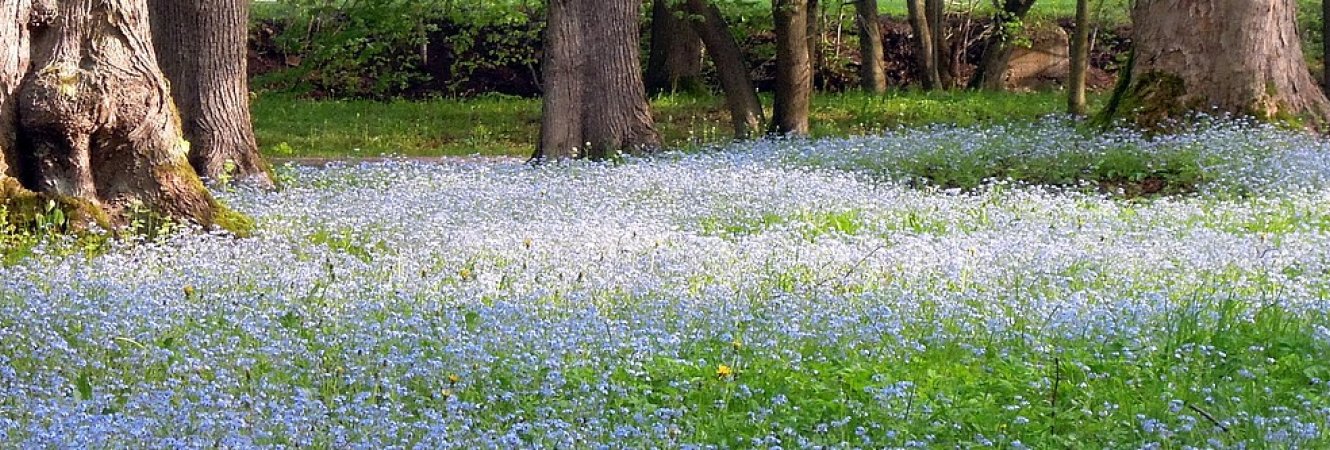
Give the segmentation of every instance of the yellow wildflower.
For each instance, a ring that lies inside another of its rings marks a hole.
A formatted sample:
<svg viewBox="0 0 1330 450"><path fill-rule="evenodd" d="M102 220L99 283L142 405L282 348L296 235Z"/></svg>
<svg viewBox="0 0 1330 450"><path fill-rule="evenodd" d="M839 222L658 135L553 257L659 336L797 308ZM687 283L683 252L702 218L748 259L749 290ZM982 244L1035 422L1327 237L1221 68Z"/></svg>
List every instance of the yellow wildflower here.
<svg viewBox="0 0 1330 450"><path fill-rule="evenodd" d="M716 372L717 377L722 378L729 378L734 376L734 370L729 366L724 364L720 364L717 369Z"/></svg>

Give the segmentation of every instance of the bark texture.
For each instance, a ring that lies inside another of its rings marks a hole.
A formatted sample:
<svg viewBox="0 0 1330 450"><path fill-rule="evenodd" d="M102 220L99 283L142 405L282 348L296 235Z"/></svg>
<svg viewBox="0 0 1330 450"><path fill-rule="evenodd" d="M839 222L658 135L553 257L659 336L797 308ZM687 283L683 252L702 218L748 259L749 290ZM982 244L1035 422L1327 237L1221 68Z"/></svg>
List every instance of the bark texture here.
<svg viewBox="0 0 1330 450"><path fill-rule="evenodd" d="M1135 50L1130 71L1111 101L1106 115L1128 117L1140 125L1154 128L1188 113L1221 111L1252 116L1267 120L1298 120L1311 127L1323 127L1330 112L1330 104L1307 69L1296 27L1296 0L1213 0L1207 1L1139 0L1133 10Z"/></svg>
<svg viewBox="0 0 1330 450"><path fill-rule="evenodd" d="M191 144L189 160L200 176L213 180L236 179L271 188L272 182L267 164L260 157L251 122L247 73L247 39L249 0L149 0L155 48L163 71L171 82L172 95L182 117L185 137Z"/></svg>
<svg viewBox="0 0 1330 450"><path fill-rule="evenodd" d="M26 25L30 16L30 0L0 0L0 182L14 175L8 162L16 159L16 94L21 81L28 68L29 52L29 37Z"/></svg>
<svg viewBox="0 0 1330 450"><path fill-rule="evenodd" d="M730 114L736 139L748 139L760 133L763 119L763 108L748 70L748 65L742 50L717 6L707 0L686 0L684 6L691 19L691 26L701 38L717 70Z"/></svg>
<svg viewBox="0 0 1330 450"><path fill-rule="evenodd" d="M188 144L183 140L166 81L154 55L145 0L39 0L25 13L24 2L15 10L13 0L0 0L6 19L5 27L19 26L19 33L8 27L1 33L5 49L22 49L21 39L25 32L31 37L27 51L5 56L30 62L11 99L18 111L12 121L0 124L16 136L11 165L25 189L62 203L86 205L91 216L103 212L118 223L144 211L179 219L187 219L206 226L216 224L243 232L244 219L221 206L209 194L187 160ZM10 200L29 197L10 189Z"/></svg>
<svg viewBox="0 0 1330 450"><path fill-rule="evenodd" d="M773 118L769 131L781 135L808 135L810 128L809 117L812 89L812 65L808 33L808 4L806 0L773 0L773 12L775 21L777 61L775 83L775 101L773 111Z"/></svg>
<svg viewBox="0 0 1330 450"><path fill-rule="evenodd" d="M702 92L706 90L705 84L702 79L703 59L703 43L683 15L683 2L679 0L654 0L652 8L651 39L645 81L647 92L652 95L671 92Z"/></svg>
<svg viewBox="0 0 1330 450"><path fill-rule="evenodd" d="M636 22L642 0L550 0L547 15L546 44L543 62L545 77L541 136L533 160L587 157L601 160L623 151L634 152L650 151L660 146L660 141L647 101L640 64L640 39Z"/></svg>
<svg viewBox="0 0 1330 450"><path fill-rule="evenodd" d="M983 54L969 85L971 89L1003 90L1008 66L1012 50L1015 31L1008 25L1023 21L1035 3L1035 0L1003 0L1002 9L993 19L993 28L987 40ZM1178 0L1167 0L1174 3Z"/></svg>
<svg viewBox="0 0 1330 450"><path fill-rule="evenodd" d="M1088 68L1090 36L1089 0L1077 0L1074 32L1071 37L1070 50L1070 63L1068 85L1068 113L1079 116L1085 116L1087 112L1086 88Z"/></svg>
<svg viewBox="0 0 1330 450"><path fill-rule="evenodd" d="M878 0L855 0L856 18L858 29L861 63L859 72L861 88L866 92L881 93L886 92L887 84L885 66L885 55L883 43L883 34L880 26Z"/></svg>
<svg viewBox="0 0 1330 450"><path fill-rule="evenodd" d="M924 0L927 12L926 16L929 23L929 29L932 34L933 64L938 70L941 89L949 89L953 84L952 70L948 54L950 50L949 40L947 36L946 11L944 0Z"/></svg>
<svg viewBox="0 0 1330 450"><path fill-rule="evenodd" d="M925 89L938 89L943 88L936 56L938 52L935 46L934 36L927 13L927 6L924 0L906 0L909 20L915 38L916 52L920 72L919 77Z"/></svg>

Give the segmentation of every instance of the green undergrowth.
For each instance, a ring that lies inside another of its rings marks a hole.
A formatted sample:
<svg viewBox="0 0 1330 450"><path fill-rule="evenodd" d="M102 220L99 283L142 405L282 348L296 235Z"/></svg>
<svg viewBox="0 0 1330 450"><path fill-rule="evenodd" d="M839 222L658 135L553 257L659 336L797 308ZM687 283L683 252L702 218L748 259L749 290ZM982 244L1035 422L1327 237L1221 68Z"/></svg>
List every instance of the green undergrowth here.
<svg viewBox="0 0 1330 450"><path fill-rule="evenodd" d="M261 95L253 105L255 127L265 155L270 158L361 158L388 155L411 157L466 156L473 155L526 157L531 154L540 128L540 100L500 96L487 96L470 99L439 99L420 101L312 100L277 94ZM964 125L1030 120L1064 111L1066 101L1062 92L1017 93L933 92L898 90L881 96L858 93L815 95L812 113L813 136L821 137L869 134L890 129L937 123ZM667 147L687 149L728 142L733 135L722 97L675 95L653 100L653 115ZM771 97L763 98L770 112Z"/></svg>

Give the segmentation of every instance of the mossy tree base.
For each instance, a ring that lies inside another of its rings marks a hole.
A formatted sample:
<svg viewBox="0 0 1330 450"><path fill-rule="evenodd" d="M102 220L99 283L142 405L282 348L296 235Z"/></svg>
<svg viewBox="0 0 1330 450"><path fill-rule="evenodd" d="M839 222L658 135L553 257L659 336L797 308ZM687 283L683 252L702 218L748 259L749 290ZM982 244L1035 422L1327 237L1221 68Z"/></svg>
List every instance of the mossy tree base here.
<svg viewBox="0 0 1330 450"><path fill-rule="evenodd" d="M0 70L0 200L13 224L31 223L56 213L72 230L94 226L115 230L147 215L175 222L191 222L207 227L218 226L240 234L249 233L252 224L214 199L187 160L190 144L184 140L180 119L171 100L168 83L158 68L151 41L146 0L64 0L57 2L35 2L28 0L0 0L0 11L18 19L0 31L0 44L11 58Z"/></svg>
<svg viewBox="0 0 1330 450"><path fill-rule="evenodd" d="M1102 117L1111 120L1125 120L1148 129L1159 129L1193 114L1230 114L1253 117L1261 120L1296 123L1311 128L1324 128L1330 115L1330 102L1308 72L1296 28L1296 0L1221 0L1181 3L1164 0L1139 0L1132 11L1136 46L1123 77Z"/></svg>

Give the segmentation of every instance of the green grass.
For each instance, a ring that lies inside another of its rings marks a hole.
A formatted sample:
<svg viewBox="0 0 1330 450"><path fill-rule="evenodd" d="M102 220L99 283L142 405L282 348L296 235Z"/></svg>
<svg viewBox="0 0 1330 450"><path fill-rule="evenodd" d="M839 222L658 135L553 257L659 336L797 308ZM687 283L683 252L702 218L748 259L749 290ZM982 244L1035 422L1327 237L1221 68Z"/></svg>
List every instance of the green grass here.
<svg viewBox="0 0 1330 450"><path fill-rule="evenodd" d="M351 158L390 155L417 157L478 155L526 156L532 152L539 130L540 100L494 96L466 99L439 99L423 101L313 100L273 94L260 96L253 104L254 125L265 156L276 158ZM925 92L906 90L879 96L856 93L815 95L813 110L813 135L819 137L870 133L896 127L943 123L966 125L1032 119L1063 111L1064 95L1060 92L1018 94L959 92ZM728 141L731 135L728 118L720 97L670 96L653 101L653 113L668 148L691 148Z"/></svg>

